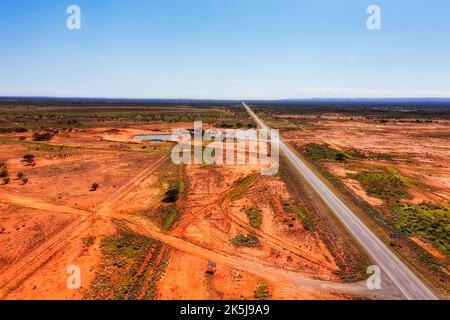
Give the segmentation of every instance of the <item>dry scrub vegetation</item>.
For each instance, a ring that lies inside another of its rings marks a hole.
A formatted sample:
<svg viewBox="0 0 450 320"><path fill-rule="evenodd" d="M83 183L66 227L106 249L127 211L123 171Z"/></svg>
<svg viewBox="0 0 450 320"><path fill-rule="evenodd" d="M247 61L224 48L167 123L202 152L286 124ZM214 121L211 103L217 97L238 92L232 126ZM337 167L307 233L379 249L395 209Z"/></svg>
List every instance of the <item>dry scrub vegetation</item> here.
<svg viewBox="0 0 450 320"><path fill-rule="evenodd" d="M417 106L409 109L398 106L387 107L381 106L318 106L308 107L259 107L259 113L274 126L281 128L283 137L296 147L298 151L311 165L359 214L396 251L406 258L444 294L448 294L450 279L450 259L448 250L450 243L450 216L449 212L450 196L450 115L448 107L424 108Z"/></svg>
<svg viewBox="0 0 450 320"><path fill-rule="evenodd" d="M254 126L242 107L227 105L116 105L107 103L49 102L14 104L5 101L0 108L0 171L3 181L0 187L0 242L4 249L0 254L0 297L11 299L346 299L400 296L388 288L378 294L364 289L365 269L371 262L331 215L327 208L286 163L282 162L280 173L274 176L260 176L260 165L173 165L169 156L173 143L162 141L152 143L133 139L135 135L167 134L178 128L193 128L192 120L203 120L206 126L222 128L248 128ZM398 231L418 238L411 241L420 246L419 241L430 241L434 246L443 245L436 230L445 231L445 221L434 225L431 218L442 211L438 209L429 217L424 231L417 227L423 210L431 210L431 204L409 209L400 205L418 197L409 187L411 182L402 168L391 165L396 170L380 171L382 185L393 181L384 174L395 174L400 192L411 194L411 198L389 199L378 216L389 222L395 212L405 217L395 221ZM352 164L370 165L373 156L357 147L317 147L317 141L311 141L315 159L323 171L332 172L332 164L349 171ZM82 278L80 290L68 290L67 285L67 266L80 266ZM369 180L360 186L373 188L372 198L379 191L364 170L355 170L345 176L352 181ZM289 119L273 119L289 126L286 137L294 141L302 125ZM213 272L206 272L212 262L217 267Z"/></svg>

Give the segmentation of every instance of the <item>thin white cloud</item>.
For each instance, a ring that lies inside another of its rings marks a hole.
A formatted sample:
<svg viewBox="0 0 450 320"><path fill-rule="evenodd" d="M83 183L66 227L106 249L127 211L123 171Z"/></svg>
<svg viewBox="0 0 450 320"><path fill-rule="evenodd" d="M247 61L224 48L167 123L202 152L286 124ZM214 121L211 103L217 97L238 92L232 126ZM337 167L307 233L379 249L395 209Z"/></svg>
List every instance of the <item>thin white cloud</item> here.
<svg viewBox="0 0 450 320"><path fill-rule="evenodd" d="M313 87L304 87L306 88L297 89L295 93L303 98L311 98L315 97L326 98L401 98L405 97L416 98L446 98L450 97L450 91L420 90L403 90L381 89L372 89L350 88L326 87L319 88Z"/></svg>

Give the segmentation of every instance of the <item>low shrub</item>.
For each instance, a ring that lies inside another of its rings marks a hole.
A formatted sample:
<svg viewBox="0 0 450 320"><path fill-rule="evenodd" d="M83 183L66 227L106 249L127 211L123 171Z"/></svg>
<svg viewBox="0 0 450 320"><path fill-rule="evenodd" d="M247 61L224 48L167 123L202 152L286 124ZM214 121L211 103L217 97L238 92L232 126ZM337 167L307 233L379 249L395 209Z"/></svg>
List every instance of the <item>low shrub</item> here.
<svg viewBox="0 0 450 320"><path fill-rule="evenodd" d="M253 247L258 245L259 243L259 239L254 235L249 234L249 235L238 234L233 238L232 243L236 246Z"/></svg>
<svg viewBox="0 0 450 320"><path fill-rule="evenodd" d="M437 248L446 254L450 254L450 214L449 207L430 204L402 204L391 207L397 215L396 228L408 236L419 236L424 239L429 241Z"/></svg>
<svg viewBox="0 0 450 320"><path fill-rule="evenodd" d="M171 189L170 189L166 192L165 197L162 201L162 202L167 203L172 203L176 202L179 198L179 195L180 193L178 188L173 188Z"/></svg>
<svg viewBox="0 0 450 320"><path fill-rule="evenodd" d="M23 156L23 160L22 161L26 162L28 164L32 164L34 162L35 156L31 154L27 154Z"/></svg>
<svg viewBox="0 0 450 320"><path fill-rule="evenodd" d="M251 207L246 210L246 213L248 217L250 225L255 228L259 228L261 227L262 219L260 211L255 207Z"/></svg>
<svg viewBox="0 0 450 320"><path fill-rule="evenodd" d="M360 182L362 186L370 196L390 201L393 201L401 199L410 199L411 195L408 193L406 179L401 176L398 172L393 169L387 168L382 168L375 171L366 171L352 175L352 177Z"/></svg>
<svg viewBox="0 0 450 320"><path fill-rule="evenodd" d="M260 300L267 300L271 298L268 286L265 284L259 284L255 290L254 293L254 298Z"/></svg>
<svg viewBox="0 0 450 320"><path fill-rule="evenodd" d="M53 135L49 133L34 133L33 136L33 141L50 141L53 137Z"/></svg>

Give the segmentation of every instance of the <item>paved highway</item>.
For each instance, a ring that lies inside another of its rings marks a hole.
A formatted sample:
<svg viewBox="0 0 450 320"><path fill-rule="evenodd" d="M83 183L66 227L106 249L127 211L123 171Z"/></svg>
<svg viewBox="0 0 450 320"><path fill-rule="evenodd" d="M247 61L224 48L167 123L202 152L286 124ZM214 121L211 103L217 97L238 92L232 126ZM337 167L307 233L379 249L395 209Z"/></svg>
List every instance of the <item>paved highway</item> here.
<svg viewBox="0 0 450 320"><path fill-rule="evenodd" d="M284 154L291 163L306 180L328 206L365 249L375 262L389 277L398 287L408 300L437 300L437 298L425 284L394 254L337 196L315 175L313 171L306 166L297 155L290 150L284 142L280 140L279 145L280 152ZM269 129L250 108L247 104L243 103L243 105L247 111L254 119L261 129Z"/></svg>

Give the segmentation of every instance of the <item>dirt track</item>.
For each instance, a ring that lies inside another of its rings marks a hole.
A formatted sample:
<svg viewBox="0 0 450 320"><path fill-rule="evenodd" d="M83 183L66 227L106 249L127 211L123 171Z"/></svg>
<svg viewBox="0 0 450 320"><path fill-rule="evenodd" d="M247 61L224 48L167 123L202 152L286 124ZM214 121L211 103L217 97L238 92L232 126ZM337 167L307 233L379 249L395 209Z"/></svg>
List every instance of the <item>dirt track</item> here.
<svg viewBox="0 0 450 320"><path fill-rule="evenodd" d="M120 200L130 189L138 187L140 181L148 175L162 163L164 158L147 168L109 198L96 212L97 218L112 217L123 219L134 230L161 241L169 246L193 256L207 260L213 260L220 264L227 265L252 274L283 286L285 290L297 291L303 289L323 290L361 296L390 298L385 292L376 292L368 290L363 282L345 284L336 282L316 280L291 271L285 270L240 257L223 254L195 245L188 241L164 233L144 219L136 217L123 217L111 212L114 202ZM81 222L71 229L71 234L62 233L53 239L49 239L47 244L34 253L33 257L22 270L12 276L16 280L28 276L52 255L59 250L59 246L70 239L70 235L75 236L80 231ZM8 196L13 201L25 200L20 203L35 207L44 208L50 211L77 213L85 217L92 214L90 212L19 196ZM289 250L291 246L276 238L272 238L262 234L261 236L272 242L284 249ZM192 220L196 215L188 217L180 222L181 227ZM233 218L236 223L247 224L237 218ZM197 212L200 213L209 208L210 205ZM2 297L8 292L3 290ZM304 252L293 252L298 255Z"/></svg>
<svg viewBox="0 0 450 320"><path fill-rule="evenodd" d="M144 220L142 220L137 224L130 225L134 230L147 235L181 251L205 260L212 260L219 264L231 266L237 269L245 271L281 285L287 289L296 290L306 289L325 290L334 292L378 298L394 298L386 291L374 291L367 289L365 281L352 283L342 283L312 279L291 271L285 270L271 266L264 265L254 261L234 256L227 256L193 244L187 241L161 232Z"/></svg>
<svg viewBox="0 0 450 320"><path fill-rule="evenodd" d="M164 156L141 171L134 177L121 187L108 196L103 202L91 211L77 209L42 200L4 193L5 197L8 201L33 208L43 209L51 212L68 213L80 216L77 220L62 231L46 241L42 246L25 257L16 268L8 274L3 276L5 280L0 293L3 298L8 297L9 287L20 284L22 279L29 277L54 255L89 228L92 224L87 222L102 220L109 221L113 218L123 220L134 230L158 240L169 246L187 254L206 260L212 260L221 265L226 265L278 284L286 291L297 292L303 289L346 294L358 296L390 298L386 291L374 292L367 289L364 282L346 284L335 282L312 279L305 275L277 267L249 258L203 247L182 238L183 231L200 215L211 208L215 208L221 211L224 218L237 225L253 229L248 223L228 211L229 202L228 195L232 188L228 188L220 196L209 198L207 204L203 206L193 214L183 217L170 234L165 234L144 218L137 216L123 215L115 210L116 206L127 196L135 194L144 180L156 170L168 157ZM286 250L302 258L317 264L322 264L323 261L318 260L313 256L278 237L255 229L258 236L264 239L269 245Z"/></svg>
<svg viewBox="0 0 450 320"><path fill-rule="evenodd" d="M86 210L79 209L65 206L57 204L46 202L38 199L27 197L21 195L15 194L2 190L0 190L0 194L2 201L6 201L17 204L22 206L31 208L44 210L52 212L66 213L78 215L83 216L88 216L90 212Z"/></svg>
<svg viewBox="0 0 450 320"><path fill-rule="evenodd" d="M229 199L226 199L221 207L223 214L235 223L248 229L252 229L255 234L269 242L300 257L315 264L321 265L325 265L329 264L329 267L333 267L331 263L328 263L322 259L320 260L309 252L301 249L275 236L254 228L248 223L230 212L229 208Z"/></svg>
<svg viewBox="0 0 450 320"><path fill-rule="evenodd" d="M52 203L42 201L42 200L15 195L1 191L1 193L8 200L26 207L42 209L52 212L79 214L80 218L76 220L51 238L47 239L44 244L26 256L14 266L1 275L0 290L0 297L5 297L9 292L9 288L16 285L23 279L27 278L53 255L66 245L63 244L81 232L81 229L86 228L91 219L97 215L108 215L112 206L124 196L139 186L140 181L144 179L160 166L168 157L164 156L150 165L138 174L127 183L112 194L102 203L91 211L77 209Z"/></svg>

